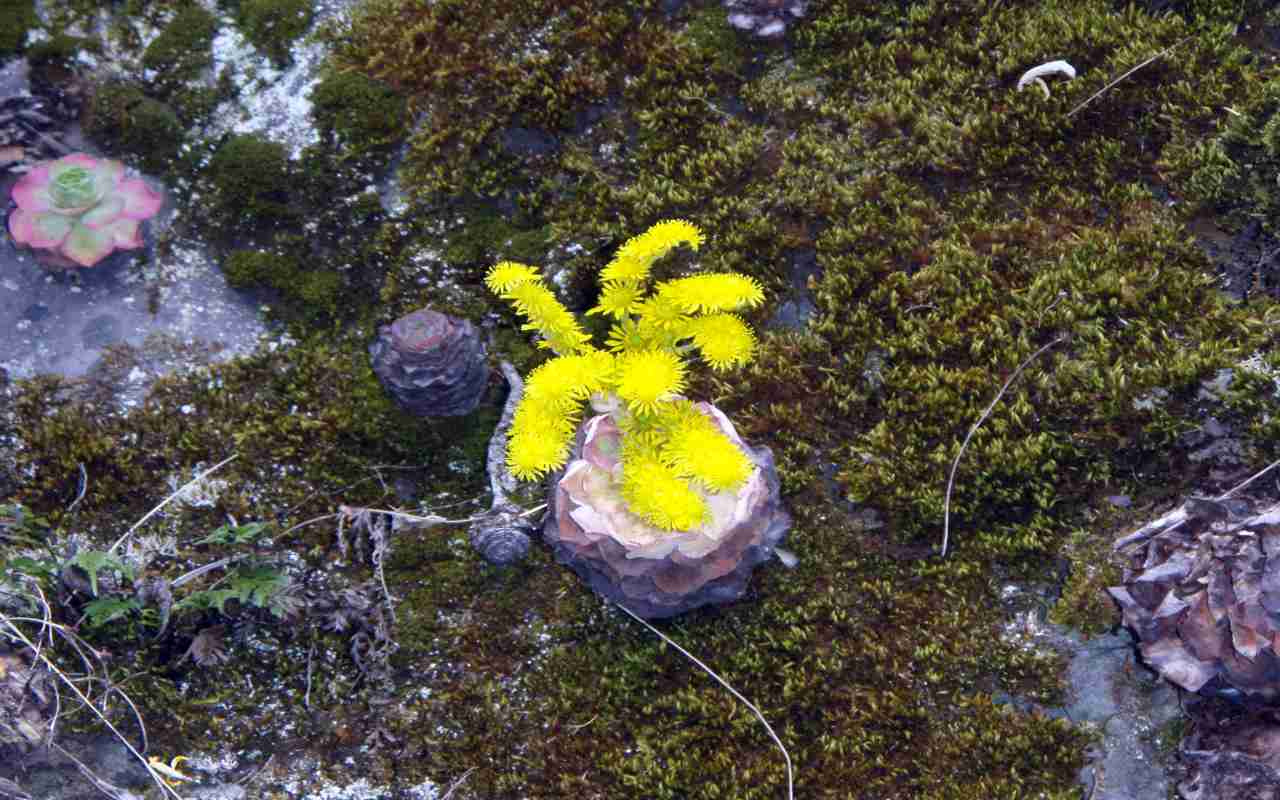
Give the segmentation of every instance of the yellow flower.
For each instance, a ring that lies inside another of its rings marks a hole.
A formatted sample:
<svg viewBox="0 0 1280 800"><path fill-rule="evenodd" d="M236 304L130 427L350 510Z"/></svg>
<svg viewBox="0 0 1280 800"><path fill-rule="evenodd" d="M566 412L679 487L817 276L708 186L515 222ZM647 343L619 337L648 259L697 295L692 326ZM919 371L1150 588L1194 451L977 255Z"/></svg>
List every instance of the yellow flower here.
<svg viewBox="0 0 1280 800"><path fill-rule="evenodd" d="M684 365L680 358L673 353L662 350L649 350L636 353L623 354L617 358L616 394L626 402L633 413L642 414L655 412L660 404L682 391L684 387Z"/></svg>
<svg viewBox="0 0 1280 800"><path fill-rule="evenodd" d="M545 341L539 344L562 354L571 354L581 349L590 341L590 337L582 330L575 318L539 280L514 283L503 296L512 300L518 312L528 319L523 329L537 331Z"/></svg>
<svg viewBox="0 0 1280 800"><path fill-rule="evenodd" d="M761 286L754 278L736 273L716 273L690 276L658 284L656 291L659 296L678 306L687 313L727 311L745 307L756 307L764 301L764 295Z"/></svg>
<svg viewBox="0 0 1280 800"><path fill-rule="evenodd" d="M718 313L696 318L689 322L687 330L707 363L714 369L721 370L749 362L754 352L755 340L750 328L736 314Z"/></svg>
<svg viewBox="0 0 1280 800"><path fill-rule="evenodd" d="M704 240L702 233L696 226L686 220L664 220L652 226L642 234L629 240L621 247L613 260L605 268L601 276L602 282L629 282L639 284L648 278L650 268L655 261L683 242L696 251Z"/></svg>
<svg viewBox="0 0 1280 800"><path fill-rule="evenodd" d="M651 296L640 305L639 316L641 323L670 331L681 329L690 320L690 316L677 304L660 296Z"/></svg>
<svg viewBox="0 0 1280 800"><path fill-rule="evenodd" d="M570 416L563 414L553 406L522 402L517 410L508 443L507 463L512 473L519 480L534 480L563 465L567 458L576 429L576 415Z"/></svg>
<svg viewBox="0 0 1280 800"><path fill-rule="evenodd" d="M671 468L657 460L634 457L624 460L621 493L631 511L660 528L668 530L691 530L702 524L709 517L709 510L701 496Z"/></svg>
<svg viewBox="0 0 1280 800"><path fill-rule="evenodd" d="M591 349L578 355L560 356L549 360L533 370L527 379L524 398L527 402L568 408L588 399L590 395L606 388L606 383L613 369L614 357L608 353Z"/></svg>
<svg viewBox="0 0 1280 800"><path fill-rule="evenodd" d="M670 433L662 447L662 460L680 475L697 479L716 492L737 489L750 475L754 465L743 451L738 447L705 415L688 405L690 410L681 414L677 425Z"/></svg>
<svg viewBox="0 0 1280 800"><path fill-rule="evenodd" d="M626 281L611 281L605 283L598 304L587 312L593 314L607 314L618 320L636 312L639 308L642 300L641 288L638 283Z"/></svg>
<svg viewBox="0 0 1280 800"><path fill-rule="evenodd" d="M486 275L485 282L488 288L501 296L505 296L514 286L528 282L541 282L541 276L536 268L516 262L504 261L492 267Z"/></svg>

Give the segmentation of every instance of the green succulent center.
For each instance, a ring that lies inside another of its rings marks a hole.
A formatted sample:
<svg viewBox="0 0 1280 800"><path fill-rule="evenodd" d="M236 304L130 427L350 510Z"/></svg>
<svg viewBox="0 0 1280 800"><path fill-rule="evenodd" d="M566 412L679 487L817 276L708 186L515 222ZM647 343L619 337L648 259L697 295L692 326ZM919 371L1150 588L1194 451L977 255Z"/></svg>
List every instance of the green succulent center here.
<svg viewBox="0 0 1280 800"><path fill-rule="evenodd" d="M98 197L93 174L87 168L76 166L67 169L57 176L52 183L50 193L56 207L62 209L80 208L93 204Z"/></svg>

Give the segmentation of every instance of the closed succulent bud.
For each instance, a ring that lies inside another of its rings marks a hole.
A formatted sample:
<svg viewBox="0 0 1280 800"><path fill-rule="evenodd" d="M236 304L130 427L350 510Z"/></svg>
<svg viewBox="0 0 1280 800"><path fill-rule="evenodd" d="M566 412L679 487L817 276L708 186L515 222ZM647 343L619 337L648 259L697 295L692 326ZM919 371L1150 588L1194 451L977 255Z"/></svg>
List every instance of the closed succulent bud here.
<svg viewBox="0 0 1280 800"><path fill-rule="evenodd" d="M405 410L418 416L461 416L471 413L478 405L487 383L486 349L479 332L469 321L455 318L429 309L420 309L382 327L377 338L370 346L373 370L385 388Z"/></svg>
<svg viewBox="0 0 1280 800"><path fill-rule="evenodd" d="M698 405L713 420L727 437L750 457L753 469L739 488L708 494L709 519L695 529L671 531L660 528L629 511L618 479L619 431L609 415L596 416L583 426L570 462L555 487L552 510L542 532L559 562L568 565L601 596L621 604L643 618L671 617L701 606L735 601L745 593L751 570L772 555L792 523L780 502L780 484L769 448L749 448L738 436L730 420L708 403Z"/></svg>
<svg viewBox="0 0 1280 800"><path fill-rule="evenodd" d="M1191 500L1180 509L1161 518L1117 542L1116 549L1130 556L1122 586L1108 588L1123 611L1124 623L1136 633L1144 659L1165 678L1187 690L1205 695L1269 702L1280 700L1280 557L1280 504L1255 512L1239 501Z"/></svg>
<svg viewBox="0 0 1280 800"><path fill-rule="evenodd" d="M482 518L472 523L469 529L469 540L475 550L490 564L503 567L514 565L527 557L531 546L530 533L534 531L518 509L512 506L498 506Z"/></svg>

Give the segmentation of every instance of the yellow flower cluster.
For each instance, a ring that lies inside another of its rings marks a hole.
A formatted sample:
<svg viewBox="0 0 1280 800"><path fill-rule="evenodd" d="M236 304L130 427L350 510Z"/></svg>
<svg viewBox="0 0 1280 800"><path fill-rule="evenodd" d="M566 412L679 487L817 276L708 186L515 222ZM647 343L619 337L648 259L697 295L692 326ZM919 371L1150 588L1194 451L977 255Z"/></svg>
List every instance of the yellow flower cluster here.
<svg viewBox="0 0 1280 800"><path fill-rule="evenodd" d="M697 250L704 240L700 229L685 220L666 220L625 243L603 272L601 301L587 313L606 314L614 319L604 351L596 348L572 314L547 289L537 268L507 260L492 267L486 277L486 286L511 303L528 321L523 327L540 335L539 345L559 355L532 371L509 433L508 462L515 477L533 480L565 464L586 401L594 395L614 396L622 402L614 414L624 434L622 494L633 512L665 529L692 529L706 517L707 507L700 492L732 490L750 475L752 463L709 419L680 396L686 385L685 351L696 349L713 369L722 370L746 363L754 353L755 339L745 322L730 311L763 303L763 290L753 278L733 273L703 274L661 282L647 295L645 289L653 263L683 243Z"/></svg>

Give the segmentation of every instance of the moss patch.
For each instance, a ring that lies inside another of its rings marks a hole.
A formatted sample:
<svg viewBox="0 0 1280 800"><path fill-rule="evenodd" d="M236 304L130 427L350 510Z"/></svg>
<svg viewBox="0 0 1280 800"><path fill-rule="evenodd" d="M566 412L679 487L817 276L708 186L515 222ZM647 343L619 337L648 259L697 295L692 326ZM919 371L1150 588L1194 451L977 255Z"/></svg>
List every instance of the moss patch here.
<svg viewBox="0 0 1280 800"><path fill-rule="evenodd" d="M181 7L171 21L147 47L142 56L142 64L147 68L156 72L158 82L162 88L166 86L172 87L197 77L211 64L211 46L218 27L217 19L200 5L192 3Z"/></svg>
<svg viewBox="0 0 1280 800"><path fill-rule="evenodd" d="M247 222L261 226L275 224L292 216L290 205L291 169L284 145L255 134L236 134L228 137L214 152L204 175L216 193L217 208L212 212L226 226L242 225Z"/></svg>
<svg viewBox="0 0 1280 800"><path fill-rule="evenodd" d="M0 17L7 21L0 34L0 55L8 55L20 51L25 45L28 31L40 23L35 11L34 0L1 0L0 5Z"/></svg>
<svg viewBox="0 0 1280 800"><path fill-rule="evenodd" d="M284 64L290 61L290 47L310 27L313 12L311 4L305 0L241 0L237 16L246 37L260 50L278 64Z"/></svg>
<svg viewBox="0 0 1280 800"><path fill-rule="evenodd" d="M488 261L515 257L548 267L570 295L589 285L618 245L659 218L686 217L708 230L708 243L671 269L733 270L757 276L777 301L807 292L814 317L802 330L767 329L769 306L750 320L764 331L756 364L737 374L699 377L690 393L715 399L751 441L773 447L796 523L787 543L802 559L796 571L766 565L745 602L672 621L665 627L762 707L794 757L798 795L943 798L1072 797L1088 736L1066 724L992 703L997 692L1056 702L1058 663L1002 640L999 587L1010 580L1049 581L1064 554L1074 562L1059 616L1100 626L1106 548L1117 518L1087 514L1101 496L1126 493L1151 506L1200 484L1209 470L1187 458L1183 435L1203 424L1202 382L1275 343L1266 298L1242 306L1223 297L1185 227L1195 208L1164 201L1195 191L1187 154L1221 132L1229 108L1247 108L1260 137L1270 118L1254 92L1276 76L1274 66L1250 56L1228 13L1159 15L1101 0L1007 4L829 2L815 5L784 48L734 38L716 1L668 4L371 1L336 39L345 43L335 66L390 85L424 115L403 177L420 213L389 221L305 157L300 182L276 147L233 137L213 159L208 176L224 209L276 209L301 195L324 213L319 232L355 227L357 234L270 248L299 263L322 253L381 296L386 317L423 305L499 322L494 350L527 366L539 356L478 281ZM783 764L759 725L720 688L593 596L542 549L512 571L483 566L455 528L401 534L385 567L400 619L389 712L372 714L397 741L396 781L447 785L474 766L464 790L478 797L777 797ZM149 404L125 416L93 414L57 382L33 382L21 390L20 498L62 522L108 527L146 507L151 476L235 447L240 454L220 510L247 517L268 508L285 524L347 504L388 501L387 466L414 468L420 486L468 502L484 494L481 452L497 407L445 427L402 418L380 393L363 354L373 323L359 335L313 337L300 348L161 383ZM1273 451L1279 414L1269 374L1240 370L1221 412L1257 455ZM970 428L1022 363L1027 364L963 452L951 501L951 555L938 560L948 473ZM1014 89L1024 69L1067 52L1080 75L1043 93ZM335 696L368 698L373 689L348 677L336 644L320 678ZM338 765L363 711L345 701L324 739ZM310 530L295 547L319 562L333 531ZM74 521L65 512L83 464L94 477ZM1155 60L1075 110L1119 75L1174 44L1177 56ZM271 281L278 267L245 260L245 274ZM296 651L277 666L298 687ZM177 732L198 741L197 722Z"/></svg>
<svg viewBox="0 0 1280 800"><path fill-rule="evenodd" d="M160 171L171 164L185 136L184 127L173 109L165 103L147 96L138 86L123 80L110 80L95 85L92 90L86 118L85 130L88 135L112 151L134 154L145 171Z"/></svg>
<svg viewBox="0 0 1280 800"><path fill-rule="evenodd" d="M407 129L408 117L406 100L386 85L357 72L329 72L314 88L311 95L313 106L312 115L323 136L332 136L347 155L359 156L384 150L403 137Z"/></svg>

